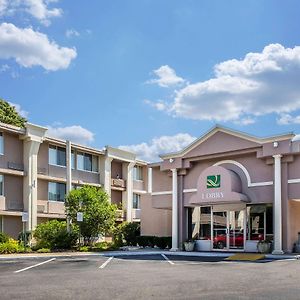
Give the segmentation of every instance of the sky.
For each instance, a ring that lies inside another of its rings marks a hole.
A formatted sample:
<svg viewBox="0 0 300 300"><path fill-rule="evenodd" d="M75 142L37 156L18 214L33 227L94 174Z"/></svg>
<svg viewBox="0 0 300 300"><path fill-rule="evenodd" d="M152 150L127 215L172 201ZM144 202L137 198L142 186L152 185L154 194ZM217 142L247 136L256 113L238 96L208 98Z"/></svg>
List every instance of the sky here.
<svg viewBox="0 0 300 300"><path fill-rule="evenodd" d="M0 97L12 103L20 113L32 123L47 126L49 135L98 148L108 145L136 152L139 157L150 162L158 160L158 154L178 151L217 124L262 137L289 132L300 133L300 2L296 0L230 0L226 1L218 0L88 0L0 0Z"/></svg>

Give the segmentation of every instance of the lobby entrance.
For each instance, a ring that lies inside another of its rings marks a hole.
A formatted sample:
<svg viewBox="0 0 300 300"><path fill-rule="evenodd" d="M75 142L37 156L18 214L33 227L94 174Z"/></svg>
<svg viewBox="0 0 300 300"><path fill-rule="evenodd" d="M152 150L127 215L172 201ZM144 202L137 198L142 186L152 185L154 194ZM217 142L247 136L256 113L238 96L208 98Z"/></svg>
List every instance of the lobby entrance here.
<svg viewBox="0 0 300 300"><path fill-rule="evenodd" d="M212 219L211 246L212 250L244 250L245 244L245 230L246 225L245 214L245 209L239 210L226 210L212 209Z"/></svg>

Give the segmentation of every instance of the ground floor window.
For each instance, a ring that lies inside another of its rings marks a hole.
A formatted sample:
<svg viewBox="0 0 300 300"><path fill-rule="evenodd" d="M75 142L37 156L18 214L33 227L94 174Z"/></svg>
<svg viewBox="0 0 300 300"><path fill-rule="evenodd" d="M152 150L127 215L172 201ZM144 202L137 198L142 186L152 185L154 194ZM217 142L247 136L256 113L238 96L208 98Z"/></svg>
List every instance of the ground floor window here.
<svg viewBox="0 0 300 300"><path fill-rule="evenodd" d="M273 236L273 210L272 205L268 205L262 204L264 205L251 205L247 206L247 240L266 240L264 239L272 240Z"/></svg>
<svg viewBox="0 0 300 300"><path fill-rule="evenodd" d="M62 183L53 182L49 182L48 187L48 199L52 201L55 201L64 202L65 198L66 190L66 184Z"/></svg>
<svg viewBox="0 0 300 300"><path fill-rule="evenodd" d="M140 209L140 195L135 193L133 195L133 209Z"/></svg>
<svg viewBox="0 0 300 300"><path fill-rule="evenodd" d="M195 207L192 212L192 220L191 237L194 239L210 239L211 231L211 207Z"/></svg>

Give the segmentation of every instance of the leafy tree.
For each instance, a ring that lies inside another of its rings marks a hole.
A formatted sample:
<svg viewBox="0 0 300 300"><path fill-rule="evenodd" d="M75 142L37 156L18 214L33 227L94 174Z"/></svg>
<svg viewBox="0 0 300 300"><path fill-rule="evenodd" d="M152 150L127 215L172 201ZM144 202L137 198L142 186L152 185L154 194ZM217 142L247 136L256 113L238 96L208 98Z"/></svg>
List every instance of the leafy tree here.
<svg viewBox="0 0 300 300"><path fill-rule="evenodd" d="M21 117L19 113L17 112L15 107L11 105L6 101L0 98L0 122L24 128L27 121L25 118Z"/></svg>
<svg viewBox="0 0 300 300"><path fill-rule="evenodd" d="M107 193L101 188L87 186L83 186L82 188L71 191L66 197L66 203L65 203L67 215L73 224L77 223L77 212L83 212L83 222L78 222L81 234L84 238L84 244L90 244L101 235L105 235L111 232L114 226L117 207L109 202Z"/></svg>

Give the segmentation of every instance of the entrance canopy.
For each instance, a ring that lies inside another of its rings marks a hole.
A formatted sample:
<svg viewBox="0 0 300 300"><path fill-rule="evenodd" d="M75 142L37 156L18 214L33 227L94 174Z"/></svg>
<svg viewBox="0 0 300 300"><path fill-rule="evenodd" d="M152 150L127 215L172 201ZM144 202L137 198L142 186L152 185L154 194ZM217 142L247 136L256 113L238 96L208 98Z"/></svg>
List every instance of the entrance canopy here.
<svg viewBox="0 0 300 300"><path fill-rule="evenodd" d="M219 204L234 203L249 202L247 196L241 193L242 189L241 179L236 173L223 167L219 166L211 166L204 170L199 177L197 183L197 192L191 198L189 202L194 205L206 205Z"/></svg>

